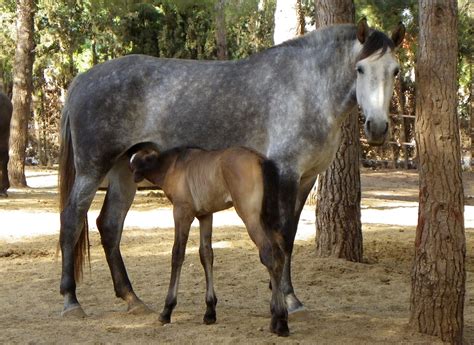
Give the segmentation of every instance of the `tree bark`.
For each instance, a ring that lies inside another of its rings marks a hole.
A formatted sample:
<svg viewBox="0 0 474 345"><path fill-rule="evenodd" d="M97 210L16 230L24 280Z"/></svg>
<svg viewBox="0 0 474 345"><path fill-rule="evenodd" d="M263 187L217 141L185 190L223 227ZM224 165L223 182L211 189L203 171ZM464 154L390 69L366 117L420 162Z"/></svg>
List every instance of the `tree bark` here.
<svg viewBox="0 0 474 345"><path fill-rule="evenodd" d="M218 0L216 6L216 33L217 55L218 60L227 60L228 58L227 45L226 36L225 13L225 0Z"/></svg>
<svg viewBox="0 0 474 345"><path fill-rule="evenodd" d="M471 170L473 170L474 164L474 95L474 83L472 79L473 74L472 69L472 63L470 66L471 71L470 73L471 77L470 94L469 96L470 100L469 104L470 118L470 139L471 151L470 160Z"/></svg>
<svg viewBox="0 0 474 345"><path fill-rule="evenodd" d="M296 1L297 25L296 32L296 33L299 37L300 36L305 34L305 26L306 24L305 19L305 15L301 0L296 0Z"/></svg>
<svg viewBox="0 0 474 345"><path fill-rule="evenodd" d="M343 125L342 132L342 142L335 159L325 173L319 175L316 211L316 252L318 256L323 257L331 256L357 262L362 261L363 252L360 203L361 195L359 161L360 151L358 119L358 111L354 110L347 118ZM315 21L318 28L333 24L354 23L355 11L353 0L315 0L316 14Z"/></svg>
<svg viewBox="0 0 474 345"><path fill-rule="evenodd" d="M13 112L11 124L10 143L10 150L9 173L11 185L17 187L26 187L25 168L25 158L28 135L28 123L31 111L32 77L32 70L34 58L34 17L36 6L34 0L17 0L17 43L15 53L13 77L14 80L12 101L13 105Z"/></svg>
<svg viewBox="0 0 474 345"><path fill-rule="evenodd" d="M463 341L463 316L465 289L465 260L464 205L460 159L460 143L458 119L456 110L457 100L457 73L456 69L458 48L457 39L457 0L419 0L419 19L420 27L416 74L417 89L416 100L416 137L419 160L420 187L419 214L415 243L415 255L412 273L411 308L410 323L413 328L423 333L440 336L441 340L460 345Z"/></svg>

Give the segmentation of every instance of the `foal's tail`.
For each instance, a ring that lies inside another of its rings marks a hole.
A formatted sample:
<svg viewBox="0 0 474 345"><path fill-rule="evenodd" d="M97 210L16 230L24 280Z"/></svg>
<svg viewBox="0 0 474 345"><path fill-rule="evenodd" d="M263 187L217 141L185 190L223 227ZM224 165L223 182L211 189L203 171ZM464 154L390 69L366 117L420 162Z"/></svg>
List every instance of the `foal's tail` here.
<svg viewBox="0 0 474 345"><path fill-rule="evenodd" d="M264 159L261 164L262 168L263 182L264 191L263 195L261 217L262 222L268 234L273 236L280 228L279 205L279 176L278 169L274 161L268 159Z"/></svg>
<svg viewBox="0 0 474 345"><path fill-rule="evenodd" d="M58 180L60 199L60 212L63 211L69 198L75 179L76 172L74 165L74 154L73 150L67 105L66 105L62 113L61 126L61 138L59 158L59 169ZM74 269L76 281L79 281L82 277L84 258L87 254L90 263L89 242L87 216L84 221L78 241L75 245L74 250ZM63 230L61 227L60 240L63 235L64 237Z"/></svg>

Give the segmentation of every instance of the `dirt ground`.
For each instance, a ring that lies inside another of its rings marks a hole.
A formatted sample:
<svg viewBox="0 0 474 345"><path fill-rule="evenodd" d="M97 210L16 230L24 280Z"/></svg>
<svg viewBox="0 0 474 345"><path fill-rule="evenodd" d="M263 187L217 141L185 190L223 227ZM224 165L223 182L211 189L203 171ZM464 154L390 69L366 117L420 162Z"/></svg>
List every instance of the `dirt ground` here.
<svg viewBox="0 0 474 345"><path fill-rule="evenodd" d="M183 269L177 306L170 325L162 326L157 319L157 314L127 315L125 303L115 297L110 276L97 231L91 230L91 270L86 269L84 280L78 287L78 297L88 317L84 319L61 318L62 298L59 293L60 259L55 257L57 241L57 200L54 171L30 169L28 181L33 188L25 190L11 190L9 199L0 199L0 307L0 343L48 344L53 343L93 343L258 344L441 344L437 338L414 333L408 327L411 270L418 190L416 172L376 171L364 170L362 178L363 202L364 263L354 263L336 259L320 259L314 255L314 232L295 243L293 267L293 281L297 294L306 306L306 311L289 316L291 335L287 338L278 338L269 332L269 304L268 275L259 261L257 251L241 225L217 226L214 231L215 275L218 320L215 325L203 325L205 282L197 251L199 243L198 231L192 229ZM156 215L148 216L150 210L158 208L171 216L169 204L149 191L139 191L131 211L139 221L126 226L122 241L122 253L136 293L157 313L161 311L168 285L173 231L170 225L155 228ZM467 344L474 344L474 205L474 174L464 174L466 205L467 273L465 309L465 339ZM94 213L99 209L104 193L100 191L93 205ZM21 221L31 221L34 225L21 230ZM312 216L314 207L308 206L306 212Z"/></svg>

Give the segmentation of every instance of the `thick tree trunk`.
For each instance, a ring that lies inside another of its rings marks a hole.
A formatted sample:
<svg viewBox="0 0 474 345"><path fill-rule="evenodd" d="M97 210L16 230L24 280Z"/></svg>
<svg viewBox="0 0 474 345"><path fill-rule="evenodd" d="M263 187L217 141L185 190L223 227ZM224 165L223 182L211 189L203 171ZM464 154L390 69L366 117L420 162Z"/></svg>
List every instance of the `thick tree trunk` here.
<svg viewBox="0 0 474 345"><path fill-rule="evenodd" d="M361 197L359 159L360 151L358 117L358 113L355 109L348 117L343 125L342 142L334 161L327 171L319 176L316 212L316 255L323 257L332 256L358 262L362 260L363 253L360 202ZM316 14L315 20L317 28L328 25L342 23L354 23L355 9L352 0L315 0Z"/></svg>
<svg viewBox="0 0 474 345"><path fill-rule="evenodd" d="M353 0L315 0L315 22L316 28L319 28L330 25L348 23L354 23L355 19L355 8Z"/></svg>
<svg viewBox="0 0 474 345"><path fill-rule="evenodd" d="M412 273L411 310L410 324L417 330L423 333L440 336L441 340L460 345L463 340L463 315L465 288L465 240L463 211L464 207L460 160L460 144L458 120L456 111L457 99L456 65L457 61L457 1L419 0L419 19L420 27L416 75L417 87L416 110L416 136L419 160L420 186L419 215L415 243L415 256Z"/></svg>
<svg viewBox="0 0 474 345"><path fill-rule="evenodd" d="M225 0L218 0L216 6L216 32L217 54L217 58L220 60L228 60L227 44L226 37L225 14Z"/></svg>
<svg viewBox="0 0 474 345"><path fill-rule="evenodd" d="M17 187L26 187L25 168L25 158L28 135L28 121L30 116L31 106L32 82L32 69L34 57L34 24L35 0L17 0L17 42L14 63L14 79L12 103L13 103L13 112L11 124L10 143L10 150L9 173L11 185Z"/></svg>

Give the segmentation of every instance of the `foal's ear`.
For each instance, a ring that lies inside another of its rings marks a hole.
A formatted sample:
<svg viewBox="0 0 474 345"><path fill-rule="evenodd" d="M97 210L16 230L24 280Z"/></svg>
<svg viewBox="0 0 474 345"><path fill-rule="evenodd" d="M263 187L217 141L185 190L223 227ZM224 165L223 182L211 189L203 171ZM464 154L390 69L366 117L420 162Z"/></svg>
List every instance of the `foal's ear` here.
<svg viewBox="0 0 474 345"><path fill-rule="evenodd" d="M137 183L143 181L145 177L141 173L136 171L135 169L133 172L133 174L134 182Z"/></svg>
<svg viewBox="0 0 474 345"><path fill-rule="evenodd" d="M402 22L399 22L397 26L392 33L391 38L394 43L395 47L398 47L403 41L405 35L406 29Z"/></svg>
<svg viewBox="0 0 474 345"><path fill-rule="evenodd" d="M369 35L369 29L366 18L364 17L358 22L357 33L357 38L361 44L364 44Z"/></svg>

